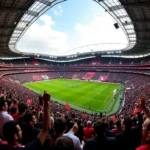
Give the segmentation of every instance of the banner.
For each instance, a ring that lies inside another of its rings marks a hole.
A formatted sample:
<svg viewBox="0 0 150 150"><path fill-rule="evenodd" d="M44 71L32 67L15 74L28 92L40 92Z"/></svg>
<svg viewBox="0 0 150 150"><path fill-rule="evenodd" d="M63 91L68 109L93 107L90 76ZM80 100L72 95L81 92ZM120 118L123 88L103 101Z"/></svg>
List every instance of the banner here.
<svg viewBox="0 0 150 150"><path fill-rule="evenodd" d="M15 79L15 83L20 84L20 81L16 80Z"/></svg>
<svg viewBox="0 0 150 150"><path fill-rule="evenodd" d="M100 77L100 81L106 81L107 80L107 76L103 75L101 76Z"/></svg>
<svg viewBox="0 0 150 150"><path fill-rule="evenodd" d="M32 63L35 65L39 65L39 62L37 60L33 59L32 58Z"/></svg>
<svg viewBox="0 0 150 150"><path fill-rule="evenodd" d="M49 79L49 76L45 75L41 75L41 77L45 80Z"/></svg>
<svg viewBox="0 0 150 150"><path fill-rule="evenodd" d="M74 74L72 77L72 79L77 78L79 74Z"/></svg>
<svg viewBox="0 0 150 150"><path fill-rule="evenodd" d="M7 79L3 78L2 77L2 81L7 82L9 82Z"/></svg>
<svg viewBox="0 0 150 150"><path fill-rule="evenodd" d="M34 81L38 81L42 80L42 77L37 75L33 75L35 76L32 76L32 78Z"/></svg>
<svg viewBox="0 0 150 150"><path fill-rule="evenodd" d="M83 79L90 79L94 76L95 72L89 72L85 74L82 78Z"/></svg>

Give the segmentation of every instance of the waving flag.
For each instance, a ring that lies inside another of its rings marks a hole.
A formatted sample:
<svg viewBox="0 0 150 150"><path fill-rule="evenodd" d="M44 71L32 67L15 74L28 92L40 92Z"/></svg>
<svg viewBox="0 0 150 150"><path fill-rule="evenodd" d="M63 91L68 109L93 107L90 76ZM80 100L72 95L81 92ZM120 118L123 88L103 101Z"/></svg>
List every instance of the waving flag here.
<svg viewBox="0 0 150 150"><path fill-rule="evenodd" d="M29 97L27 100L27 104L30 105L32 105L32 101Z"/></svg>
<svg viewBox="0 0 150 150"><path fill-rule="evenodd" d="M70 111L70 106L67 102L66 105L66 110Z"/></svg>

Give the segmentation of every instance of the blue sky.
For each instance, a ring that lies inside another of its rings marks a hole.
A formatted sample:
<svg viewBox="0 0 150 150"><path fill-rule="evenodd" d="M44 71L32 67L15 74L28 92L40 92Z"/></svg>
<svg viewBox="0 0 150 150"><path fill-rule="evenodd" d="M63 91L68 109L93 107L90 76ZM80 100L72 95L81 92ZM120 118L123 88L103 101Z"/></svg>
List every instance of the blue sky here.
<svg viewBox="0 0 150 150"><path fill-rule="evenodd" d="M92 0L69 0L65 2L57 5L48 11L35 22L28 30L19 42L17 47L20 51L24 51L42 53L56 55L61 55L66 54L65 52L73 48L78 47L85 45L100 43L127 43L126 37L121 29L116 30L113 25L115 21L102 7Z"/></svg>

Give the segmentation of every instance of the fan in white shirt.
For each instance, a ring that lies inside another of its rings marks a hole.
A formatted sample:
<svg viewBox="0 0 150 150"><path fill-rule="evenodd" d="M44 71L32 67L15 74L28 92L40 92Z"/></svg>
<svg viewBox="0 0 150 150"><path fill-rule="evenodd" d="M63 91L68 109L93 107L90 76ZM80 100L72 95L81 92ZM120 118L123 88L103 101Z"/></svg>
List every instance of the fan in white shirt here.
<svg viewBox="0 0 150 150"><path fill-rule="evenodd" d="M3 136L2 131L3 125L7 122L11 120L13 120L12 116L8 114L7 110L8 108L7 102L5 100L1 99L0 100L0 136L2 137Z"/></svg>
<svg viewBox="0 0 150 150"><path fill-rule="evenodd" d="M68 133L64 134L64 136L67 136L71 138L74 144L75 148L75 150L81 150L82 148L80 141L78 137L74 135L78 130L78 125L75 123L73 127L72 127Z"/></svg>

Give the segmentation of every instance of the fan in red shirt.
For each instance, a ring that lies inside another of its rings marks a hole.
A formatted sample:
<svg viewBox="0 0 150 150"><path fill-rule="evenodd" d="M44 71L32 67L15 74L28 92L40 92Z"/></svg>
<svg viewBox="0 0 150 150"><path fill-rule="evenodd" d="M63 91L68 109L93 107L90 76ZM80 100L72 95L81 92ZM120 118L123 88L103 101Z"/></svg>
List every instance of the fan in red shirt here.
<svg viewBox="0 0 150 150"><path fill-rule="evenodd" d="M84 134L83 140L84 139L85 142L87 139L93 138L92 137L94 133L94 128L92 126L92 122L91 121L87 121L87 128L86 126L83 130Z"/></svg>
<svg viewBox="0 0 150 150"><path fill-rule="evenodd" d="M123 131L121 127L121 122L122 121L118 120L115 122L116 128L112 129L112 133L115 135Z"/></svg>
<svg viewBox="0 0 150 150"><path fill-rule="evenodd" d="M18 117L17 108L15 107L11 107L11 111L10 115L12 116L14 120L16 120L20 117Z"/></svg>
<svg viewBox="0 0 150 150"><path fill-rule="evenodd" d="M143 145L137 148L136 150L150 150L150 118L147 118L144 122L142 131L144 138L145 136L145 141Z"/></svg>
<svg viewBox="0 0 150 150"><path fill-rule="evenodd" d="M143 96L141 99L141 107L143 108L143 112L144 112L146 118L148 118L144 121L142 131L143 138L142 139L144 140L143 145L137 148L136 150L150 150L150 113L145 106L145 99Z"/></svg>

